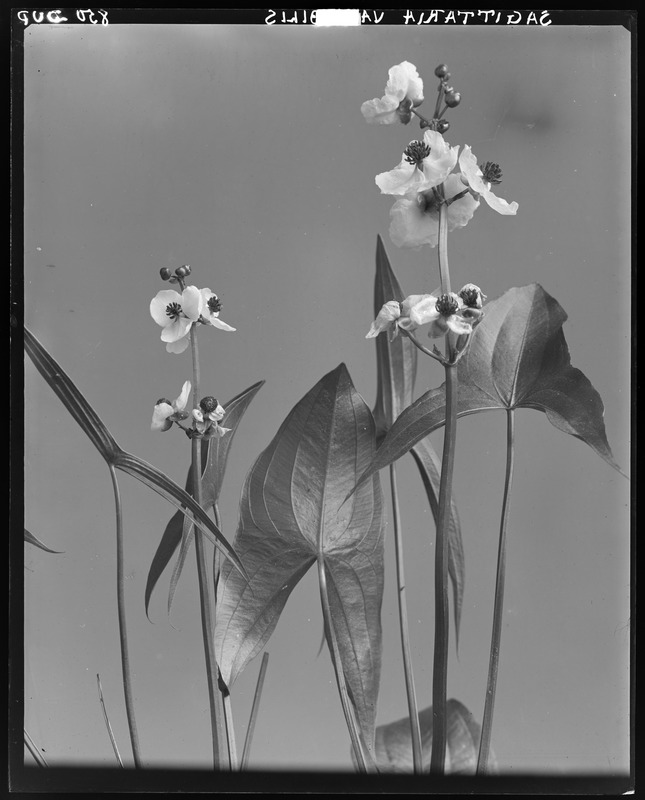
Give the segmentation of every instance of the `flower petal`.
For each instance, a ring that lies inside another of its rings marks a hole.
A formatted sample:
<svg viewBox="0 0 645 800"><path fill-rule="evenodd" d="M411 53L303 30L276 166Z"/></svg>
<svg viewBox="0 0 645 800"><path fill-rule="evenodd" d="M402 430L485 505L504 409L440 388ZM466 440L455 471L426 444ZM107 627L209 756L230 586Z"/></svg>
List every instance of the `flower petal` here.
<svg viewBox="0 0 645 800"><path fill-rule="evenodd" d="M161 333L161 340L165 342L175 342L187 335L193 323L190 319L180 317L173 320L170 325L166 326Z"/></svg>
<svg viewBox="0 0 645 800"><path fill-rule="evenodd" d="M438 239L438 215L424 214L416 201L416 197L405 197L396 201L390 212L390 223L389 234L392 241L397 247L402 247L418 249L425 244L436 246Z"/></svg>
<svg viewBox="0 0 645 800"><path fill-rule="evenodd" d="M514 201L510 204L505 200L496 196L492 191L488 190L482 193L482 195L487 204L493 209L499 213L505 215L516 215L518 208L518 203Z"/></svg>
<svg viewBox="0 0 645 800"><path fill-rule="evenodd" d="M186 381L183 385L181 393L179 397L174 401L173 405L174 409L178 411L182 411L185 409L191 389L191 381Z"/></svg>
<svg viewBox="0 0 645 800"><path fill-rule="evenodd" d="M174 410L170 404L163 402L155 405L152 418L151 429L164 431L169 429L173 424L167 419L173 414Z"/></svg>
<svg viewBox="0 0 645 800"><path fill-rule="evenodd" d="M402 304L403 308L410 300L409 307L409 311L407 315L409 319L409 324L405 327L402 321L398 322L401 328L413 329L422 325L432 322L437 319L440 315L436 308L437 302L437 298L431 295L421 295L419 296L411 296Z"/></svg>
<svg viewBox="0 0 645 800"><path fill-rule="evenodd" d="M471 147L465 144L459 157L459 165L461 172L466 179L469 186L476 192L482 194L489 189L483 178L483 174L478 166L476 157L473 155Z"/></svg>
<svg viewBox="0 0 645 800"><path fill-rule="evenodd" d="M210 319L207 323L221 330L228 331L236 331L236 328L233 327L224 322L212 314Z"/></svg>
<svg viewBox="0 0 645 800"><path fill-rule="evenodd" d="M419 75L416 67L408 61L404 61L399 64L392 67L388 72L388 81L385 88L385 96L395 96L400 102L406 97L413 101L413 105L418 105L424 100L423 91L423 82Z"/></svg>
<svg viewBox="0 0 645 800"><path fill-rule="evenodd" d="M375 338L378 334L387 329L401 316L400 302L392 300L387 302L383 305L365 338Z"/></svg>
<svg viewBox="0 0 645 800"><path fill-rule="evenodd" d="M396 111L399 105L399 100L395 97L384 96L383 98L376 98L364 102L361 107L361 112L368 123L377 124L392 124L398 122L398 118Z"/></svg>
<svg viewBox="0 0 645 800"><path fill-rule="evenodd" d="M447 327L453 332L460 335L463 334L468 334L472 332L472 323L467 319L458 314L453 314L445 319Z"/></svg>
<svg viewBox="0 0 645 800"><path fill-rule="evenodd" d="M166 344L166 348L167 352L172 353L181 353L185 351L189 344L189 340L187 336L177 340Z"/></svg>
<svg viewBox="0 0 645 800"><path fill-rule="evenodd" d="M195 321L198 319L202 312L204 302L201 291L197 287L190 285L185 288L182 294L182 310L184 313L190 320Z"/></svg>
<svg viewBox="0 0 645 800"><path fill-rule="evenodd" d="M166 313L166 308L172 303L182 304L182 296L175 291L171 290L162 290L153 298L150 304L150 313L152 317L160 326L165 327L172 323L172 319Z"/></svg>

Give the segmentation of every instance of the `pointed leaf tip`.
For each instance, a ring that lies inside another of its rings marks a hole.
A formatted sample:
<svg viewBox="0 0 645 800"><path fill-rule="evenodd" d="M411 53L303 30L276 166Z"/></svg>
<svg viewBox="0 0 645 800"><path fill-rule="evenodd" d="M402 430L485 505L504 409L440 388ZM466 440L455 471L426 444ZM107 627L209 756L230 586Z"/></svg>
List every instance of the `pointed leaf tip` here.
<svg viewBox="0 0 645 800"><path fill-rule="evenodd" d="M374 481L355 496L352 503L341 505L358 472L368 464L374 451L374 425L371 413L354 387L344 362L322 378L290 411L273 440L256 461L248 475L243 489L235 547L251 579L245 586L230 565L223 564L218 589L218 611L215 634L217 659L225 681L230 687L248 662L261 652L277 624L290 593L317 558L323 558L327 574L334 587L331 600L333 618L347 680L357 704L357 715L367 740L373 739L375 705L380 671L380 605L382 594L382 510L378 483Z"/></svg>

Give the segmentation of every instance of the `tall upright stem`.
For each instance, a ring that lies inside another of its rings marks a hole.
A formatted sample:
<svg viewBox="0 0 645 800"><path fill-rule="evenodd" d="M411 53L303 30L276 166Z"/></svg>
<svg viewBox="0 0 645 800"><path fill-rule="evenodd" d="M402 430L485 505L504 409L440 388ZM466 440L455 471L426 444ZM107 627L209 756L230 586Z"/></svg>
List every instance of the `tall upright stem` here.
<svg viewBox="0 0 645 800"><path fill-rule="evenodd" d="M432 773L442 774L445 766L447 716L447 674L449 635L448 564L448 534L450 519L456 436L458 378L456 365L445 364L446 412L438 509L435 555L435 620L433 674L433 732L430 769ZM440 207L439 230L439 264L442 294L450 293L450 280L447 253L447 207L444 203ZM446 336L446 356L450 362L454 353L449 332Z"/></svg>
<svg viewBox="0 0 645 800"><path fill-rule="evenodd" d="M228 752L222 750L223 744L220 740L218 719L221 715L222 708L217 680L218 676L218 668L215 655L213 634L214 628L214 616L211 601L212 594L206 560L205 545L201 532L196 529L195 544L200 600L202 632L208 687L214 769L227 768ZM203 505L201 478L202 473L201 454L201 438L194 437L191 441L192 461L192 475L193 495L198 505ZM197 405L199 396L200 376L199 358L195 326L191 326L190 337L193 365L193 407Z"/></svg>
<svg viewBox="0 0 645 800"><path fill-rule="evenodd" d="M113 486L115 501L117 553L117 606L122 674L127 719L135 767L142 768L134 707L127 632L125 605L124 552L122 509L120 494L115 468L112 464L108 464Z"/></svg>
<svg viewBox="0 0 645 800"><path fill-rule="evenodd" d="M477 774L487 774L489 757L499 658L503 612L505 581L506 553L506 535L510 504L510 495L512 484L514 464L514 409L507 409L507 451L505 480L500 527L492 633L487 686L477 769Z"/></svg>
<svg viewBox="0 0 645 800"><path fill-rule="evenodd" d="M407 609L402 538L395 464L390 465L390 478L393 512L397 583L397 593L402 652L411 734L414 773L419 774L423 772L421 734L410 649L408 616Z"/></svg>

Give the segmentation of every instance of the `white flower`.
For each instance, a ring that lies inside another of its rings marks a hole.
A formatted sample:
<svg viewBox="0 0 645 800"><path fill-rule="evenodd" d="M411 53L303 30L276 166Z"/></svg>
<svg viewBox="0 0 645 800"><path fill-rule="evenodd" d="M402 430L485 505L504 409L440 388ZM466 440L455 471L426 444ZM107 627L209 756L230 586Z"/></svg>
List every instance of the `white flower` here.
<svg viewBox="0 0 645 800"><path fill-rule="evenodd" d="M154 408L151 426L151 430L168 431L172 426L173 421L180 421L187 418L190 415L184 411L187 403L191 388L191 381L186 381L183 386L180 396L171 402L164 398L158 400Z"/></svg>
<svg viewBox="0 0 645 800"><path fill-rule="evenodd" d="M403 302L389 301L383 306L365 338L373 338L383 331L388 331L390 342L397 336L399 328L406 331L412 331L423 325L430 324L429 336L435 338L450 330L458 334L472 332L472 323L462 316L465 307L462 299L453 293L441 296L436 290L433 294L415 295L408 296Z"/></svg>
<svg viewBox="0 0 645 800"><path fill-rule="evenodd" d="M424 243L435 247L438 242L439 214L439 199L432 189L408 195L397 200L390 212L390 237L395 246L419 249ZM469 192L462 197L450 203L447 208L447 223L449 231L465 226L472 217L479 204ZM459 175L453 174L448 176L444 183L444 193L447 201L463 192L464 187Z"/></svg>
<svg viewBox="0 0 645 800"><path fill-rule="evenodd" d="M375 181L383 194L404 195L414 191L422 191L443 183L456 165L459 147L450 147L439 132L432 130L426 130L423 142L417 140L410 143L404 152L400 164L392 170L377 175Z"/></svg>
<svg viewBox="0 0 645 800"><path fill-rule="evenodd" d="M202 293L194 286L186 286L181 295L173 290L162 290L153 299L150 304L150 312L152 317L163 329L161 333L161 340L167 343L166 348L168 352L179 353L183 352L188 346L188 334L193 324L198 321L202 313L204 303Z"/></svg>
<svg viewBox="0 0 645 800"><path fill-rule="evenodd" d="M472 191L481 196L491 208L503 215L516 215L518 207L517 202L509 203L505 200L496 196L491 190L491 185L501 183L502 172L499 166L492 162L486 162L481 169L478 167L477 160L469 146L465 145L459 157L459 165L464 183L470 187Z"/></svg>
<svg viewBox="0 0 645 800"><path fill-rule="evenodd" d="M195 427L200 434L204 435L208 438L213 436L220 437L232 429L222 427L218 424L223 418L226 410L212 397L205 397L200 402L200 408L194 408L192 414L195 421Z"/></svg>
<svg viewBox="0 0 645 800"><path fill-rule="evenodd" d="M389 78L385 88L385 95L380 99L376 98L362 103L361 112L368 123L385 124L392 124L398 122L408 123L411 118L411 108L420 105L423 100L423 80L419 77L416 67L410 63L405 61L389 69Z"/></svg>
<svg viewBox="0 0 645 800"><path fill-rule="evenodd" d="M236 329L219 319L219 314L221 307L221 303L218 296L208 288L201 290L203 301L202 317L201 321L205 323L226 331L235 331Z"/></svg>

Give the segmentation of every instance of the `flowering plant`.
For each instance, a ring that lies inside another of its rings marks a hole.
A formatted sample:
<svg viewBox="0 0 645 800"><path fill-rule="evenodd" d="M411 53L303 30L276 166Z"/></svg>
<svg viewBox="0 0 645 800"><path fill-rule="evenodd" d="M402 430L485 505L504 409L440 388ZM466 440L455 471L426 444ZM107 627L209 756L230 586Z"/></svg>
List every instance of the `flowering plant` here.
<svg viewBox="0 0 645 800"><path fill-rule="evenodd" d="M235 535L227 531L220 514L220 494L234 438L263 381L256 382L224 403L217 399L234 378L219 359L218 343L242 339L243 334L221 319L222 299L209 288L194 286L191 266L163 267L158 274L166 286L141 304L153 338L160 332L159 358L182 372L178 377L154 374L145 427L153 446L171 446L175 466L185 443L187 475L184 490L166 474L121 447L77 386L34 334L25 329L25 350L37 369L109 466L116 512L119 644L129 739L134 767L145 767L137 724L136 671L132 670L124 595L126 578L122 555L126 531L116 471L126 472L174 504L175 510L152 546L140 612L147 614L162 577L169 576L168 611L180 580L188 583L187 559L195 553L195 588L205 665L211 765L218 772L247 769L268 658L266 648L293 593L310 571L316 572L325 647L329 653L353 764L358 772L489 773L497 769L493 726L502 642L507 541L510 535L517 409L539 410L556 429L580 439L614 469L620 471L606 439L601 398L585 375L572 366L562 327L567 316L559 303L538 284L512 288L490 301L480 265L459 265L460 281L454 283L448 260L449 233L466 238L474 229L465 230L480 208L482 218L496 210L500 225L513 225L519 203L498 196L503 171L497 163L477 160L470 147L452 138L448 119L462 104L445 64L435 68L437 98L432 113L422 113L429 84L410 61L391 66L383 95L363 103L359 110L375 135L396 138L402 125L419 124L419 138L394 141L390 168L364 180L389 216L389 236L394 247L419 253L428 278L402 290L381 236L377 237L373 309L362 304L360 346L377 350L377 392L374 407L368 407L343 362L323 375L290 409L266 446L245 454L246 479L238 487L239 513ZM461 700L448 696L449 655L463 635L466 549L453 485L461 418L491 411L504 412L506 456L487 672L482 673L483 714L479 720ZM405 488L433 521L420 533L433 549L434 563L424 588L434 602L431 705L420 708L412 653L403 544L418 532L405 531L396 465L410 453L421 481ZM387 580L386 521L391 507L394 551L392 558L406 706L403 718L376 724L384 644L381 615ZM263 656L245 742L239 747L239 722L231 709L240 676L259 654ZM442 371L443 382L413 398L413 387L421 364ZM218 371L204 369L199 345L218 353ZM311 303L306 310L307 322L329 313ZM222 291L207 270L194 268L197 276ZM442 452L435 451L430 435L443 432ZM44 550L50 549L25 529L25 540ZM107 724L118 761L123 746ZM243 329L243 309L229 318ZM388 498L381 484L383 469L389 477ZM280 316L291 319L286 302Z"/></svg>

